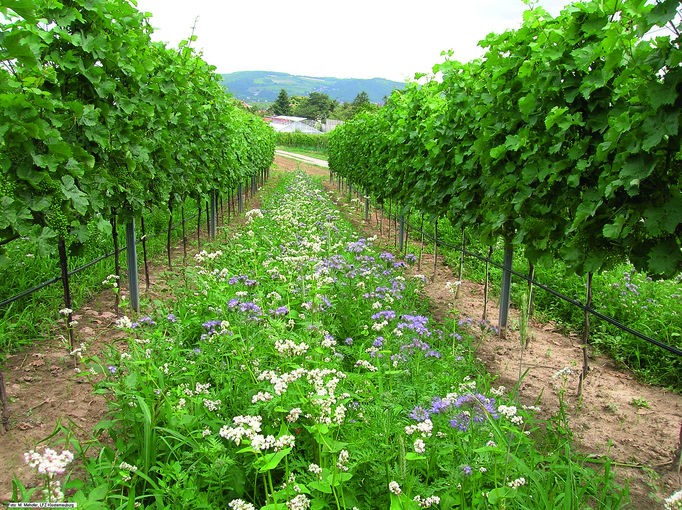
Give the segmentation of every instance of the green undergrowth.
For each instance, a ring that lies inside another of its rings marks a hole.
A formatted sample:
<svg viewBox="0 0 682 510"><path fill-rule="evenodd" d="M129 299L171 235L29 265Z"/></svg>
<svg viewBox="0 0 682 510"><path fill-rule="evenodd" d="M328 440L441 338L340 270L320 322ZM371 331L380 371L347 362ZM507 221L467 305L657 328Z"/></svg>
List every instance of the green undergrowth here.
<svg viewBox="0 0 682 510"><path fill-rule="evenodd" d="M0 356L10 353L23 346L29 345L38 338L49 336L51 328L59 317L58 311L64 304L63 287L59 281L10 304L0 308ZM45 281L61 275L59 260L56 253L49 257L41 256L35 250L34 243L23 239L18 239L7 245L6 255L10 264L0 272L0 301L12 297ZM72 308L77 309L83 305L96 293L107 287L103 282L107 276L115 273L113 255L70 277ZM68 270L73 270L114 250L112 236L99 231L93 222L86 227L91 231L87 243L81 244L73 237L67 244ZM164 230L168 228L169 214L167 210L157 210L145 216L148 258L160 255L166 248L166 234ZM189 242L196 239L197 217L186 221L186 233ZM189 218L197 213L196 200L187 200L185 204L185 217ZM117 227L119 248L126 246L125 225L119 222ZM176 241L182 239L182 227L178 226L173 229L171 240ZM173 226L181 222L180 208L177 204L173 218ZM138 242L138 262L143 263L142 242ZM139 216L136 220L136 232L138 239L142 236ZM121 268L126 266L125 251L120 254ZM205 211L202 211L202 229L206 228Z"/></svg>
<svg viewBox="0 0 682 510"><path fill-rule="evenodd" d="M169 284L176 296L147 311L148 315L118 322L130 337L124 350L111 347L105 360L83 354L80 378L104 378L95 389L110 400L110 414L94 431L107 431L107 441L76 442L66 431L63 447L75 450L77 471L66 472L64 488L68 499L83 508L324 509L457 509L623 508L628 494L614 484L608 461L597 470L585 466L573 449L562 413L547 423L535 419L535 408L518 405L514 389L497 386L471 350L472 328L482 328L477 322L451 320L439 324L430 317L422 293L423 279L405 276L405 268L415 260L375 250L372 239L361 238L340 215L326 194L302 175L288 175L264 187L263 209L246 212L247 224L227 241L213 243L195 257L195 265ZM17 498L29 498L16 479Z"/></svg>

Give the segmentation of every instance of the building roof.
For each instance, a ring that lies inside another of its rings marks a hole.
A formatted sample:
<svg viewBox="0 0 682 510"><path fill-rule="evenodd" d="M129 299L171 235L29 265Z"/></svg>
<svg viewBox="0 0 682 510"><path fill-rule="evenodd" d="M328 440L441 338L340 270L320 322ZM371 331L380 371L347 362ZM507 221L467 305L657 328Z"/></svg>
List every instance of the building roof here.
<svg viewBox="0 0 682 510"><path fill-rule="evenodd" d="M300 122L308 119L304 118L306 117L302 117L288 116L281 115L279 116L273 116L272 119L275 120L280 120L294 122Z"/></svg>

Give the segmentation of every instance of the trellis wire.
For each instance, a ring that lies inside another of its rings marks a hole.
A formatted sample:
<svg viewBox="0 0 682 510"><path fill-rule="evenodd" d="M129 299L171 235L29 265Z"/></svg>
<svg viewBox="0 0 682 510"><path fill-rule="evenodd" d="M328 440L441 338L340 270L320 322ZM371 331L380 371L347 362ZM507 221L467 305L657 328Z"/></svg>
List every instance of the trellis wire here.
<svg viewBox="0 0 682 510"><path fill-rule="evenodd" d="M661 348L671 353L682 357L682 350L659 341L631 328L615 319L605 315L590 307L563 294L556 290L529 277L510 268L509 273L520 278L581 309L632 335ZM504 270L504 266L480 254L464 250L463 254L487 263L499 269ZM437 244L449 249L457 251L462 251L462 249L438 239ZM434 237L419 229L420 233L432 241L437 241ZM413 230L417 230L414 226L410 226Z"/></svg>
<svg viewBox="0 0 682 510"><path fill-rule="evenodd" d="M52 278L20 293L10 298L0 301L0 308L36 292L48 286L61 281L61 276ZM71 276L82 271L103 260L112 257L117 251L111 251L73 270L68 272L68 276ZM149 239L168 232L168 228L154 234L150 234L143 237ZM172 231L182 225L182 221L170 227ZM127 246L123 246L118 249L118 253L124 252L127 248ZM190 220L199 215L196 213L184 220L186 221ZM139 240L137 241L142 241L142 236Z"/></svg>

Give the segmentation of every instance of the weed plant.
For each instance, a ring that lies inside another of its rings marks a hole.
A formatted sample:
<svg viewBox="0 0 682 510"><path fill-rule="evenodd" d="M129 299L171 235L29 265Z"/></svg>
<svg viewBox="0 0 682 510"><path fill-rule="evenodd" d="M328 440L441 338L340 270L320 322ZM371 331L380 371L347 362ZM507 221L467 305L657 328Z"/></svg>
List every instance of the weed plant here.
<svg viewBox="0 0 682 510"><path fill-rule="evenodd" d="M107 431L110 440L79 443L67 438L87 476L67 475L64 486L68 499L83 508L98 508L307 509L453 509L623 508L628 495L614 484L607 464L597 472L580 464L565 433L543 432L545 426L533 417L534 409L515 404L514 394L494 385L471 349L467 318L436 324L424 309L423 278L403 275L408 262L391 253L374 251L373 239L361 238L342 219L327 195L302 175L288 176L266 194L264 209L247 212L248 224L226 244L214 245L195 257L196 265L174 284L178 297L161 305L148 316L118 322L130 335L126 349L111 348L109 360L84 357L81 377L106 376L96 387L110 399L111 413L97 428ZM17 498L24 487L16 480Z"/></svg>

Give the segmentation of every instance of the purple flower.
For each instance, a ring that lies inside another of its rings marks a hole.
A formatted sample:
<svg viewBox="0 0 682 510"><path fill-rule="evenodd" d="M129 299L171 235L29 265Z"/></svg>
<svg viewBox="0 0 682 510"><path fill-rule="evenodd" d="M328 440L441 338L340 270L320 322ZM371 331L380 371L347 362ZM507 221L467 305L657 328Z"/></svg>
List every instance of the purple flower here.
<svg viewBox="0 0 682 510"><path fill-rule="evenodd" d="M175 323L176 322L176 318L174 314L172 313L168 315L167 318L171 323Z"/></svg>
<svg viewBox="0 0 682 510"><path fill-rule="evenodd" d="M351 346L349 345L353 345L353 339L350 337L349 337L344 340L345 344Z"/></svg>
<svg viewBox="0 0 682 510"><path fill-rule="evenodd" d="M144 317L138 321L134 322L131 327L134 329L142 325L146 324L150 325L154 325L156 324L152 319L151 317L147 316L145 317Z"/></svg>
<svg viewBox="0 0 682 510"><path fill-rule="evenodd" d="M117 370L116 366L110 365L107 367L111 374L115 374Z"/></svg>
<svg viewBox="0 0 682 510"><path fill-rule="evenodd" d="M471 474L471 467L468 465L466 465L462 467L463 473L468 476L469 475Z"/></svg>
<svg viewBox="0 0 682 510"><path fill-rule="evenodd" d="M380 348L383 346L383 342L384 338L382 337L376 337L378 338L374 340L372 345L376 348Z"/></svg>
<svg viewBox="0 0 682 510"><path fill-rule="evenodd" d="M387 262L392 262L395 260L395 256L391 253L389 252L385 252L381 254L380 254L379 258Z"/></svg>
<svg viewBox="0 0 682 510"><path fill-rule="evenodd" d="M392 310L388 310L384 311L381 311L374 314L370 317L374 320L378 320L383 318L389 320L395 319L396 315L396 313Z"/></svg>
<svg viewBox="0 0 682 510"><path fill-rule="evenodd" d="M284 305L272 310L274 309L269 310L271 315L279 316L286 315L289 313L289 309L285 306Z"/></svg>
<svg viewBox="0 0 682 510"><path fill-rule="evenodd" d="M453 419L448 420L452 428L456 428L463 432L467 431L469 424L471 419L469 413L461 413L451 418Z"/></svg>
<svg viewBox="0 0 682 510"><path fill-rule="evenodd" d="M439 397L434 397L432 400L432 406L430 412L433 414L439 414L450 407L450 403L446 401Z"/></svg>
<svg viewBox="0 0 682 510"><path fill-rule="evenodd" d="M430 417L430 412L426 409L420 406L417 406L410 412L409 417L417 421L424 421Z"/></svg>

